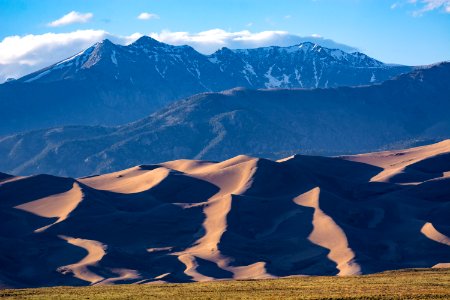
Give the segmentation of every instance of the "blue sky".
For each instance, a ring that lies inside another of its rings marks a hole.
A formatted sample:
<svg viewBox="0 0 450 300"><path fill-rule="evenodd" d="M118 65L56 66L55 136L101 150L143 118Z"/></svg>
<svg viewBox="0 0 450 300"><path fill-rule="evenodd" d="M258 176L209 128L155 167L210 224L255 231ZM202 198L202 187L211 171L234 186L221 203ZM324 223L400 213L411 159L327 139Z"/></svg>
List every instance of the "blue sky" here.
<svg viewBox="0 0 450 300"><path fill-rule="evenodd" d="M33 64L33 60L10 53L13 46L5 43L8 37L15 36L21 43L14 46L30 52L36 45L27 43L23 36L32 35L36 44L47 33L67 34L78 30L80 34L96 34L93 40L100 37L99 30L108 35L119 36L124 40L134 34L152 34L162 38L161 31L166 33L166 42L175 41L177 37L174 33L183 32L187 35L219 28L225 33L240 32L244 30L254 34L264 31L282 31L293 35L306 36L316 35L357 48L363 52L384 62L414 65L427 64L450 59L450 0L279 0L275 1L255 0L126 0L80 0L76 1L60 0L0 0L0 68L12 62L16 64ZM50 23L73 11L78 13L71 24L63 22L61 26L50 26ZM144 12L156 15L146 20L138 19L137 16ZM75 48L66 50L75 52L87 44L76 44ZM67 54L55 50L53 57ZM214 33L210 33L205 39L214 39ZM14 57L20 57L21 62L14 61ZM97 30L85 32L79 30ZM87 38L85 43L91 42Z"/></svg>

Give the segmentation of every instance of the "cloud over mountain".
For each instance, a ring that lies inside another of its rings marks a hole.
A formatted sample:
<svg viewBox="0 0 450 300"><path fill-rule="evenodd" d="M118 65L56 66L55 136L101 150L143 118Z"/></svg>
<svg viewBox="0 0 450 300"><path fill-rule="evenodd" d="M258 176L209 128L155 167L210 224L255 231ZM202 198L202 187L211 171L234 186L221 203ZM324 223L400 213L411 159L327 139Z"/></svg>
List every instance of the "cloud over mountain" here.
<svg viewBox="0 0 450 300"><path fill-rule="evenodd" d="M93 44L106 38L122 44L128 44L141 36L140 34L135 34L128 36L121 36L113 35L103 30L78 30L73 32L63 33L47 33L39 35L35 35L31 34L23 36L9 36L3 39L0 43L0 83L10 77L17 78L59 61L87 48Z"/></svg>
<svg viewBox="0 0 450 300"><path fill-rule="evenodd" d="M140 33L135 33L128 36L123 36L112 34L104 30L87 29L64 33L47 33L38 35L12 36L5 37L0 43L0 83L10 77L17 78L64 59L87 48L93 44L107 38L116 43L127 45L144 35ZM354 52L355 48L318 36L303 37L283 31L273 31L251 32L247 30L236 32L230 32L220 29L214 29L196 33L163 31L159 33L151 33L150 35L160 41L176 45L187 44L204 53L211 53L222 47L235 48L251 48L274 45L279 46L289 46L307 41L311 41L328 48L338 48L348 52Z"/></svg>
<svg viewBox="0 0 450 300"><path fill-rule="evenodd" d="M301 36L290 33L286 31L270 31L252 32L247 30L232 32L217 28L196 33L182 32L174 32L166 30L159 33L151 33L150 36L162 42L177 45L187 44L193 47L200 52L207 53L211 53L223 47L234 49L252 48L270 46L289 46L308 41L316 43L324 47L331 48L338 48L347 52L354 52L358 50L353 47L335 42L333 40L324 38L316 34L309 36Z"/></svg>

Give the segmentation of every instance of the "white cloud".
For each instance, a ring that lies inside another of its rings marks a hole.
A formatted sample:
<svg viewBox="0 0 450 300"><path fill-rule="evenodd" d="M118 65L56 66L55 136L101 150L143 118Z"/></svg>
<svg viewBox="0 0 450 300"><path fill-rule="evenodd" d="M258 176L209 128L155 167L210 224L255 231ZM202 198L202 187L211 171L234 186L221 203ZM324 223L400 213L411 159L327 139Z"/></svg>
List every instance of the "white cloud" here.
<svg viewBox="0 0 450 300"><path fill-rule="evenodd" d="M91 13L80 13L75 11L71 11L71 12L56 20L49 23L48 26L52 27L56 27L63 26L76 23L85 23L89 21L93 16L93 14Z"/></svg>
<svg viewBox="0 0 450 300"><path fill-rule="evenodd" d="M111 35L110 39L113 41L117 41L118 44L127 45L131 44L132 43L141 37L145 35L144 34L136 32L128 36L113 36Z"/></svg>
<svg viewBox="0 0 450 300"><path fill-rule="evenodd" d="M158 19L160 18L159 15L151 13L145 12L143 12L137 16L137 19L143 20Z"/></svg>
<svg viewBox="0 0 450 300"><path fill-rule="evenodd" d="M423 7L419 12L419 13L422 12L433 11L431 10L442 9L446 12L450 12L450 0L422 0L421 3L425 5Z"/></svg>
<svg viewBox="0 0 450 300"><path fill-rule="evenodd" d="M413 5L416 9L412 12L413 16L420 16L427 12L433 11L435 10L439 10L446 13L450 13L450 0L408 0L404 3L408 4ZM391 8L396 8L400 6L402 4L397 2L392 5Z"/></svg>
<svg viewBox="0 0 450 300"><path fill-rule="evenodd" d="M107 38L115 43L127 45L144 35L140 33L135 33L128 36L120 36L111 34L103 30L78 30L73 32L63 33L47 33L39 35L9 36L0 41L0 83L4 81L9 77L18 78L62 60L71 56L89 47L95 43ZM252 32L247 30L235 32L230 32L220 29L214 29L197 33L162 31L158 33L153 33L149 35L162 42L175 45L190 45L200 52L208 54L213 52L222 47L237 48L251 48L274 45L283 46L289 46L308 41L315 42L329 48L339 48L350 52L358 50L356 49L324 38L316 34L309 37L303 37L291 34L285 31L274 31Z"/></svg>
<svg viewBox="0 0 450 300"><path fill-rule="evenodd" d="M252 33L248 30L234 32L230 32L220 29L213 29L197 33L163 31L159 33L151 33L150 36L162 42L177 45L182 45L186 44L191 46L200 52L208 54L213 52L222 47L226 47L234 49L241 48L251 48L275 45L280 46L289 46L301 43L307 41L315 42L325 47L332 48L339 48L345 51L352 52L357 51L357 49L346 45L337 43L329 39L326 39L316 34L304 37L292 34L286 31L265 31Z"/></svg>
<svg viewBox="0 0 450 300"><path fill-rule="evenodd" d="M47 66L71 56L106 38L111 39L114 43L129 44L141 36L138 32L129 36L118 36L112 35L103 30L79 30L74 32L64 33L46 33L41 35L9 36L0 41L0 82L4 81L9 77L17 78Z"/></svg>

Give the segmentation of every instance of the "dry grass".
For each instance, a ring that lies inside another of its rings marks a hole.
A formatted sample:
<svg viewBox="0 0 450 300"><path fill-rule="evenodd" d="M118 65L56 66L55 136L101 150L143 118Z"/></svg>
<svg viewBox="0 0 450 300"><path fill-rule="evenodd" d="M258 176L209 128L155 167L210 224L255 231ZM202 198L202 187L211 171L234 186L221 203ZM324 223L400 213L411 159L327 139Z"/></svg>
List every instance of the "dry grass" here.
<svg viewBox="0 0 450 300"><path fill-rule="evenodd" d="M220 281L201 283L175 284L125 285L80 287L59 287L30 289L0 290L0 298L7 299L19 298L32 299L154 299L306 299L450 299L450 269L418 269L387 272L372 275L345 277L300 277L269 280L237 281Z"/></svg>

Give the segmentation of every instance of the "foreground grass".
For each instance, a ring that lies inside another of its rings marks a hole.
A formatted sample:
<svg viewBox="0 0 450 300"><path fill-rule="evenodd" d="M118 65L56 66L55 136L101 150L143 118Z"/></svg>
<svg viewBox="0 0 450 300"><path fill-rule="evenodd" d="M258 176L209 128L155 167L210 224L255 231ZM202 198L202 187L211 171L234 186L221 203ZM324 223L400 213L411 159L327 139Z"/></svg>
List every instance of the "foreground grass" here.
<svg viewBox="0 0 450 300"><path fill-rule="evenodd" d="M202 283L172 284L129 285L78 287L59 287L30 289L0 290L0 298L5 299L140 299L252 299L450 299L450 269L419 269L387 272L373 275L345 277L299 277L268 280L234 281L221 281Z"/></svg>

